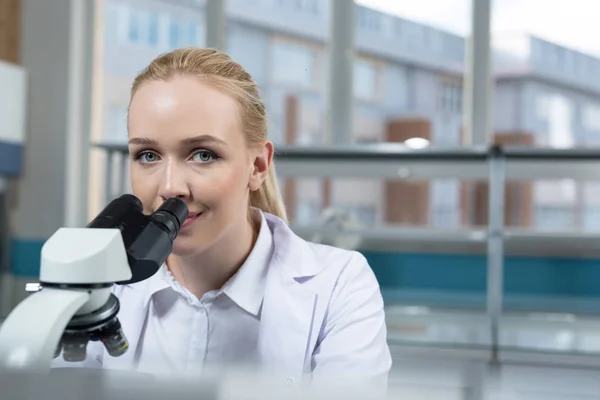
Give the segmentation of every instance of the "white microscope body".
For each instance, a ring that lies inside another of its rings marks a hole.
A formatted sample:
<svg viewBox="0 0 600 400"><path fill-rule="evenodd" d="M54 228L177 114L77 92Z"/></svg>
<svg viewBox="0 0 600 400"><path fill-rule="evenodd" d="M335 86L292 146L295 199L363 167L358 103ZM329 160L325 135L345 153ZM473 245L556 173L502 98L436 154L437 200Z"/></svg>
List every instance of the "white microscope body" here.
<svg viewBox="0 0 600 400"><path fill-rule="evenodd" d="M131 273L121 232L117 229L61 228L44 244L41 254L40 280L49 286L29 296L16 307L4 322L0 331L0 366L10 368L45 370L49 368L67 325L73 316L90 313L106 304L111 294L112 283L131 279Z"/></svg>
<svg viewBox="0 0 600 400"><path fill-rule="evenodd" d="M118 320L119 300L111 293L114 283L132 283L146 279L153 275L171 252L173 241L188 214L187 206L180 199L168 199L156 212L149 216L142 215L142 206L138 199L129 194L114 200L87 228L59 228L44 245L41 252L40 290L32 294L14 308L0 328L0 369L24 369L41 372L50 371L52 359L62 353L66 361L81 361L85 359L88 341L101 341L111 355L118 356L127 351L128 345Z"/></svg>

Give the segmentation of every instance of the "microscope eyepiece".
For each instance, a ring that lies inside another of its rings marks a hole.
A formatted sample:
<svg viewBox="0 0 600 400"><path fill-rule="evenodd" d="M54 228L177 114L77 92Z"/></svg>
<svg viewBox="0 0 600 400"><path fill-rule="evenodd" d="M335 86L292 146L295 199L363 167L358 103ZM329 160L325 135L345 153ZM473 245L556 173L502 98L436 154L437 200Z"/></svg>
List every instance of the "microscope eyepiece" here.
<svg viewBox="0 0 600 400"><path fill-rule="evenodd" d="M167 230L171 241L174 241L182 225L189 213L188 208L184 201L178 198L169 198L162 204L160 208L153 213L151 217L154 221L162 224Z"/></svg>
<svg viewBox="0 0 600 400"><path fill-rule="evenodd" d="M173 197L166 200L160 207L156 212L161 212L165 211L173 215L177 220L179 227L183 223L188 216L189 211L187 206L184 201L178 198Z"/></svg>
<svg viewBox="0 0 600 400"><path fill-rule="evenodd" d="M187 206L184 201L176 197L167 199L156 211L149 215L143 214L143 205L137 197L131 194L125 194L111 201L94 220L87 225L88 228L120 229L127 254L129 266L132 272L132 276L130 280L117 282L117 284L129 284L139 282L148 278L155 274L171 252L173 244L189 212Z"/></svg>

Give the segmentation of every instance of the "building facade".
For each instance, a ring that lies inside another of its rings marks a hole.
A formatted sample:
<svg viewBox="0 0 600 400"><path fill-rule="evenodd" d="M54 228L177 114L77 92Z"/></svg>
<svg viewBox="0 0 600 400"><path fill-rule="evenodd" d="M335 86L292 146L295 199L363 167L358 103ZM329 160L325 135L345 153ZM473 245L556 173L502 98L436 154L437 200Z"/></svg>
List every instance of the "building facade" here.
<svg viewBox="0 0 600 400"><path fill-rule="evenodd" d="M462 144L462 85L465 66L465 38L427 26L356 5L355 38L353 142L404 141L415 136L427 139L435 146L458 146ZM328 84L328 40L331 16L329 2L316 0L227 0L227 52L247 69L260 86L269 115L271 140L278 144L314 145L328 142L326 127ZM600 129L600 60L526 35L502 35L494 38L494 130L497 141L504 143L561 146L598 144ZM298 179L283 182L287 206L296 223L312 222L324 207L331 206L352 209L366 224L399 223L455 228L464 225L484 224L486 202L481 190L465 190L476 184L450 180L423 182L400 182ZM107 0L105 9L104 62L104 137L123 140L126 135L125 113L131 80L158 53L189 45L205 46L204 0ZM507 224L550 228L567 226L593 228L600 223L600 196L593 195L599 190L594 183L554 182L510 183L507 193Z"/></svg>

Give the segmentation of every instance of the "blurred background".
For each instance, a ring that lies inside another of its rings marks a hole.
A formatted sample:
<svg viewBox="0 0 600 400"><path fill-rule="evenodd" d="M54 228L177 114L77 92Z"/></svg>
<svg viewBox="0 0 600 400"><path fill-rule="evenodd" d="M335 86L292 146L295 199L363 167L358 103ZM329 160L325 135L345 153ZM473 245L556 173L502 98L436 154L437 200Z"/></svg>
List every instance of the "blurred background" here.
<svg viewBox="0 0 600 400"><path fill-rule="evenodd" d="M379 280L386 303L390 343L397 361L396 384L416 390L405 398L480 398L481 368L491 364L511 367L502 377L516 398L589 398L600 393L595 373L600 364L600 144L600 1L589 0L225 0L0 0L0 218L2 238L0 316L5 316L26 295L24 283L37 281L40 248L59 226L83 226L113 198L129 190L126 142L126 112L132 78L158 54L182 46L220 47L244 66L258 83L269 115L269 136L279 150L278 172L292 226L303 237L359 250L365 254Z"/></svg>

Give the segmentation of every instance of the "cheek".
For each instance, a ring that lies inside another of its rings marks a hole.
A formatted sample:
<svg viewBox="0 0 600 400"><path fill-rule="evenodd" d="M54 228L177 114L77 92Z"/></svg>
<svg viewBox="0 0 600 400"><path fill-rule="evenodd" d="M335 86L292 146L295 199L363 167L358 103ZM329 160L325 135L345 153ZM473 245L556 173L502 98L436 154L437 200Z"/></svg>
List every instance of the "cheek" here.
<svg viewBox="0 0 600 400"><path fill-rule="evenodd" d="M232 168L222 169L211 175L210 179L204 180L202 184L197 186L197 196L193 196L201 199L207 197L211 199L213 203L234 204L238 203L243 200L244 196L247 191L248 185L248 178L243 168Z"/></svg>

